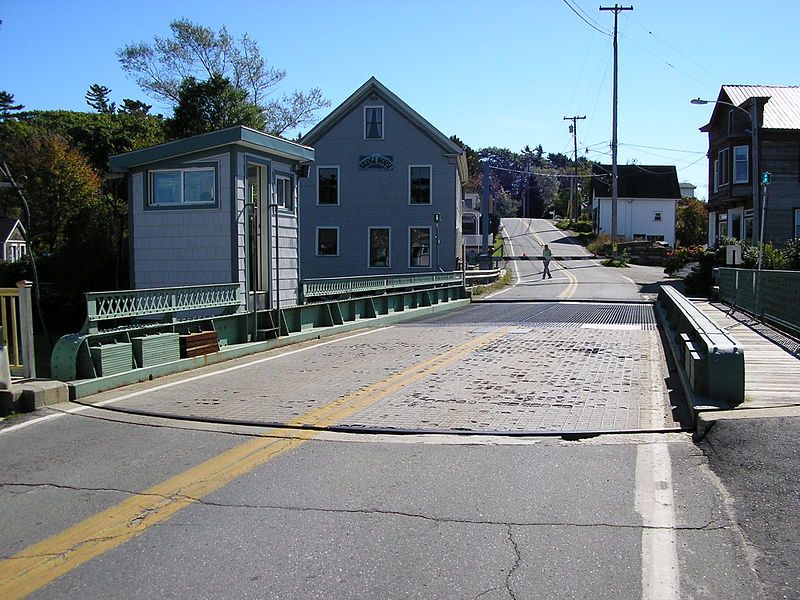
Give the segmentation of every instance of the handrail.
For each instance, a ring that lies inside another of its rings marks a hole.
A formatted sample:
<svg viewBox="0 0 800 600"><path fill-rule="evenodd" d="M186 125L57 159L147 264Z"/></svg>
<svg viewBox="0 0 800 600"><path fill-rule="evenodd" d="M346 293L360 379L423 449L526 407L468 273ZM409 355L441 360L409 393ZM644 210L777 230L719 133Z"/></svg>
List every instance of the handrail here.
<svg viewBox="0 0 800 600"><path fill-rule="evenodd" d="M456 283L463 282L463 275L461 271L453 272L434 272L414 274L400 274L392 275L310 279L303 280L302 285L304 298L339 295L364 292Z"/></svg>

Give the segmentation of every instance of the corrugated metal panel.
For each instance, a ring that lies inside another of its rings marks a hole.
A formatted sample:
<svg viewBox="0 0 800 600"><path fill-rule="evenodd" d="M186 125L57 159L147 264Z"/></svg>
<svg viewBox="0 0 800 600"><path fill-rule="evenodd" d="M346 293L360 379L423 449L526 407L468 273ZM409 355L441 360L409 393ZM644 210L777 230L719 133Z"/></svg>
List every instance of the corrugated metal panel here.
<svg viewBox="0 0 800 600"><path fill-rule="evenodd" d="M800 129L800 86L757 86L732 85L723 86L723 90L728 96L733 104L740 105L752 97L770 97L769 101L765 104L764 109L762 128L767 129Z"/></svg>

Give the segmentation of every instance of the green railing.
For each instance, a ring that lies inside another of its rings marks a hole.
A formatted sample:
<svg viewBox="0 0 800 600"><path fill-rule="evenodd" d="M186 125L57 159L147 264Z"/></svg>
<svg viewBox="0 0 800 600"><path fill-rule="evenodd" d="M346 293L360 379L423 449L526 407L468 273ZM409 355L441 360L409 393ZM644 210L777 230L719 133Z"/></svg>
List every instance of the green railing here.
<svg viewBox="0 0 800 600"><path fill-rule="evenodd" d="M85 332L98 332L100 322L154 315L164 315L165 320L170 320L176 313L217 308L222 308L231 313L243 305L237 283L170 288L157 288L101 292L91 292L86 294L87 310L87 320L84 328Z"/></svg>
<svg viewBox="0 0 800 600"><path fill-rule="evenodd" d="M442 285L448 285L463 282L463 274L460 270L455 272L435 272L415 274L351 277L316 279L304 279L302 285L303 299L309 299L331 297L346 295L355 293L376 292Z"/></svg>
<svg viewBox="0 0 800 600"><path fill-rule="evenodd" d="M728 268L720 268L718 277L719 297L725 302L763 319L800 333L800 271L759 270Z"/></svg>

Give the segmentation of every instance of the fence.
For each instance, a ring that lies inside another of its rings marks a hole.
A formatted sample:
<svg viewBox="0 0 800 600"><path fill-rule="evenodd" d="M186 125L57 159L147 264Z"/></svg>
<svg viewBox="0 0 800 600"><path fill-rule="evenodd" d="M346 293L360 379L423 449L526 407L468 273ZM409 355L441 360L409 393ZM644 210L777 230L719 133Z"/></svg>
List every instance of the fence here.
<svg viewBox="0 0 800 600"><path fill-rule="evenodd" d="M455 272L435 272L416 274L332 278L320 279L303 279L303 299L320 298L346 295L356 293L389 291L404 288L414 288L453 284L463 282L463 274L460 270Z"/></svg>
<svg viewBox="0 0 800 600"><path fill-rule="evenodd" d="M728 268L720 268L718 273L719 297L725 302L763 319L790 329L796 333L800 333L800 275L800 271L757 270Z"/></svg>
<svg viewBox="0 0 800 600"><path fill-rule="evenodd" d="M0 323L2 327L3 337L2 342L7 348L9 364L12 375L27 378L36 377L34 354L33 329L31 295L31 282L19 282L17 288L0 288Z"/></svg>

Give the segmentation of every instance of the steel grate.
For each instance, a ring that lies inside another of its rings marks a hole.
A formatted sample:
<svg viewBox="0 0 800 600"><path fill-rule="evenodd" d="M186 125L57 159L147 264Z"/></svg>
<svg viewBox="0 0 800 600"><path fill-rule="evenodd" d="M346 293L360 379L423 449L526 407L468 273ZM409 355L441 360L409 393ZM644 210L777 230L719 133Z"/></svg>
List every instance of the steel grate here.
<svg viewBox="0 0 800 600"><path fill-rule="evenodd" d="M605 326L622 326L644 330L653 330L657 328L655 316L652 305L648 304L594 303L553 302L551 303L525 303L505 305L501 310L499 306L476 306L473 310L459 312L439 321L440 326L465 325L473 324L478 327L509 325L520 327L543 327L576 328L588 325Z"/></svg>

